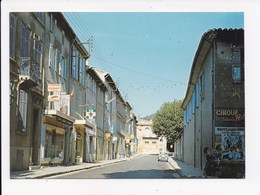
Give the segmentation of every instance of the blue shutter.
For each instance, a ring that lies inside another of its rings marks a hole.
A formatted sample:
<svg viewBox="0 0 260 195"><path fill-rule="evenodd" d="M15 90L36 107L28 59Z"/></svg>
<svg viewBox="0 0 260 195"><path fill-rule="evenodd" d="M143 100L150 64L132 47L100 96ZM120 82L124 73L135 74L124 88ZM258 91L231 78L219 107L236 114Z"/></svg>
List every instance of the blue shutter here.
<svg viewBox="0 0 260 195"><path fill-rule="evenodd" d="M191 104L191 109L193 115L195 112L195 92L193 92Z"/></svg>
<svg viewBox="0 0 260 195"><path fill-rule="evenodd" d="M199 106L199 84L197 81L195 88L195 103L197 109Z"/></svg>

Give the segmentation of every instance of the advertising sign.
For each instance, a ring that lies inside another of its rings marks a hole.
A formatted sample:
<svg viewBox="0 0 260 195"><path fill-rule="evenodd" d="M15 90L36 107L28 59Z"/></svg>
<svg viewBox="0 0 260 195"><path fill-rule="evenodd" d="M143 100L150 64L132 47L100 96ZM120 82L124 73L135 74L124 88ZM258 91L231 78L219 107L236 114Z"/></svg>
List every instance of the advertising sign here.
<svg viewBox="0 0 260 195"><path fill-rule="evenodd" d="M245 112L244 108L216 108L215 111L215 126L221 127L219 126L226 127L232 127L237 126L241 127L245 126Z"/></svg>
<svg viewBox="0 0 260 195"><path fill-rule="evenodd" d="M245 139L244 128L235 128L237 127L231 128L233 127L229 128L227 127L225 128L219 127L218 129L217 127L215 133L219 135L221 135L221 159L224 160L245 160Z"/></svg>
<svg viewBox="0 0 260 195"><path fill-rule="evenodd" d="M61 84L48 84L48 92L61 92Z"/></svg>
<svg viewBox="0 0 260 195"><path fill-rule="evenodd" d="M51 101L56 102L60 101L60 95L49 95L48 97L48 101Z"/></svg>

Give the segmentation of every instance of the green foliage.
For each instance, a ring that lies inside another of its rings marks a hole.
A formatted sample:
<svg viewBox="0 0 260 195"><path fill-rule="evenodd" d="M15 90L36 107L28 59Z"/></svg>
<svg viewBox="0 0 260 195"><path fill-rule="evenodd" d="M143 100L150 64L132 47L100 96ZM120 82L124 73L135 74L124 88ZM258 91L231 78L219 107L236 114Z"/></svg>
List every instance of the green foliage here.
<svg viewBox="0 0 260 195"><path fill-rule="evenodd" d="M169 143L173 143L173 141L176 137L179 132L182 131L183 127L183 116L184 112L182 108L181 107L182 101L180 100L175 100L172 102L168 102L163 104L161 108L157 111L155 116L153 120L153 132L158 136L164 136L167 138L167 142Z"/></svg>

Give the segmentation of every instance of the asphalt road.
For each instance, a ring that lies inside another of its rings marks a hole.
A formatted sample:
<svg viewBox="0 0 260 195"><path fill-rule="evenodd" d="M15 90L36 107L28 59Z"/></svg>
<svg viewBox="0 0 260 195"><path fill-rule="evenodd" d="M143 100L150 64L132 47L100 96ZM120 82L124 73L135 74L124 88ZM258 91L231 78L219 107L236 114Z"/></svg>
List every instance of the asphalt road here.
<svg viewBox="0 0 260 195"><path fill-rule="evenodd" d="M65 174L56 176L49 177L49 179L153 179L174 178L176 174L169 163L157 160L157 155L153 154L148 154L146 155L142 155L130 160L108 165L101 167L85 170Z"/></svg>

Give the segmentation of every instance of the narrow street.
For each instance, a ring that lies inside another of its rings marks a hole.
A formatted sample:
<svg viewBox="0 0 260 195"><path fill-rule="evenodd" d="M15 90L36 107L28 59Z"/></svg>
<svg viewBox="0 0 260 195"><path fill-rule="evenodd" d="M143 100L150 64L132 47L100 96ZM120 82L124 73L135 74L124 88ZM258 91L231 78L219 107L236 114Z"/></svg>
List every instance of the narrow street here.
<svg viewBox="0 0 260 195"><path fill-rule="evenodd" d="M157 160L157 154L145 154L130 160L110 165L106 165L102 167L70 173L57 176L47 177L54 179L154 179L173 178L178 175L174 171L171 166L168 162L160 161Z"/></svg>

